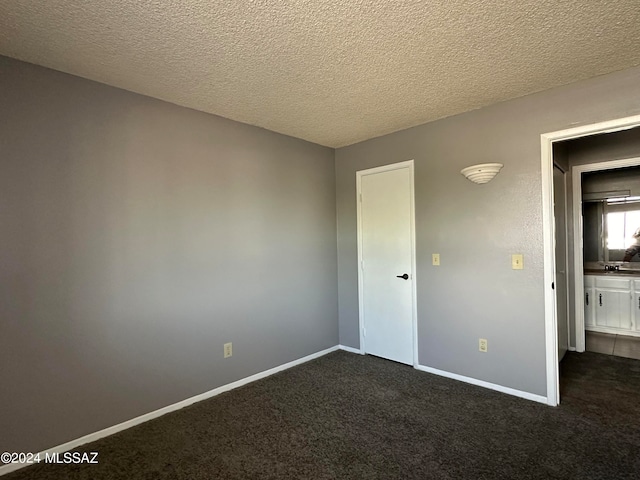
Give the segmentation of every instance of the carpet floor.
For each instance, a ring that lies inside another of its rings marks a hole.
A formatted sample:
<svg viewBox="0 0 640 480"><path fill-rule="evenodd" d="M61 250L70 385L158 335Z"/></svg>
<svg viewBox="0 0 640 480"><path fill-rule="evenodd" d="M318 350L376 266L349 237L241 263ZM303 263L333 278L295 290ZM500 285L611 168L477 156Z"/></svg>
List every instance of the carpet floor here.
<svg viewBox="0 0 640 480"><path fill-rule="evenodd" d="M592 353L568 353L561 366L562 406L555 408L433 375L382 359L339 351L76 449L80 452L99 452L99 465L38 464L9 474L2 480L219 479L640 479L640 361Z"/></svg>

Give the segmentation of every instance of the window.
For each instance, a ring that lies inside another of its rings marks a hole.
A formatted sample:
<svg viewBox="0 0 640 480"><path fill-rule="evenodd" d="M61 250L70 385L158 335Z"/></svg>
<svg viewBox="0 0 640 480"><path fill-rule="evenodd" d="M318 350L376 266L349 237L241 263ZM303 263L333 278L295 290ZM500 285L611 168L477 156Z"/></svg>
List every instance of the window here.
<svg viewBox="0 0 640 480"><path fill-rule="evenodd" d="M611 250L614 249L625 249L635 243L635 239L633 235L640 226L640 210L626 212L615 212L607 214L607 248Z"/></svg>
<svg viewBox="0 0 640 480"><path fill-rule="evenodd" d="M605 203L604 207L605 255L605 261L615 260L619 260L620 252L615 253L611 251L623 251L636 242L636 238L632 235L640 228L640 200L636 197L629 197L623 200L610 200Z"/></svg>

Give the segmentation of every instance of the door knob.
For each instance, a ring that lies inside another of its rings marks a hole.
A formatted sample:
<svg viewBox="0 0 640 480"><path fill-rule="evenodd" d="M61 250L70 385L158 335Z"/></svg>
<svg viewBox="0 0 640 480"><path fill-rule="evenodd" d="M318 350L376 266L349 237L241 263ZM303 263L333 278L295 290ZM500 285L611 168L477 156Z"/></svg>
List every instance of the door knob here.
<svg viewBox="0 0 640 480"><path fill-rule="evenodd" d="M398 275L397 278L401 278L407 280L409 277L409 275L405 273L405 274L402 275Z"/></svg>

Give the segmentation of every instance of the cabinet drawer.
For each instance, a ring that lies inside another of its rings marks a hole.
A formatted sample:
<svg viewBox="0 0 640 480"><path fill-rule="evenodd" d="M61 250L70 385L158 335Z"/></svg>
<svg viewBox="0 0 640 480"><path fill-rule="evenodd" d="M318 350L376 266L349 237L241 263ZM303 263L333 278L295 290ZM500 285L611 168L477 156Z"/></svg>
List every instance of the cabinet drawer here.
<svg viewBox="0 0 640 480"><path fill-rule="evenodd" d="M598 276L595 279L595 286L598 288L607 288L627 290L631 290L631 280L626 278L618 278Z"/></svg>
<svg viewBox="0 0 640 480"><path fill-rule="evenodd" d="M592 275L585 275L584 278L584 287L586 288L591 287L595 287L595 279L596 277Z"/></svg>

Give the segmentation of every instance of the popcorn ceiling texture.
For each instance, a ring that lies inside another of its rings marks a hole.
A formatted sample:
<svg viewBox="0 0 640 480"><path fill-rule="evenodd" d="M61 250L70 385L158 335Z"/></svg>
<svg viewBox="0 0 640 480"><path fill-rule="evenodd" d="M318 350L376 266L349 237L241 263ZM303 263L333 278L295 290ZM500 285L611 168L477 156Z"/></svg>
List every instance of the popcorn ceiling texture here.
<svg viewBox="0 0 640 480"><path fill-rule="evenodd" d="M640 2L635 0L586 1L582 0L467 0L393 1L385 0L299 1L123 0L0 1L0 53L12 57L331 147L338 147L519 96L640 64Z"/></svg>

